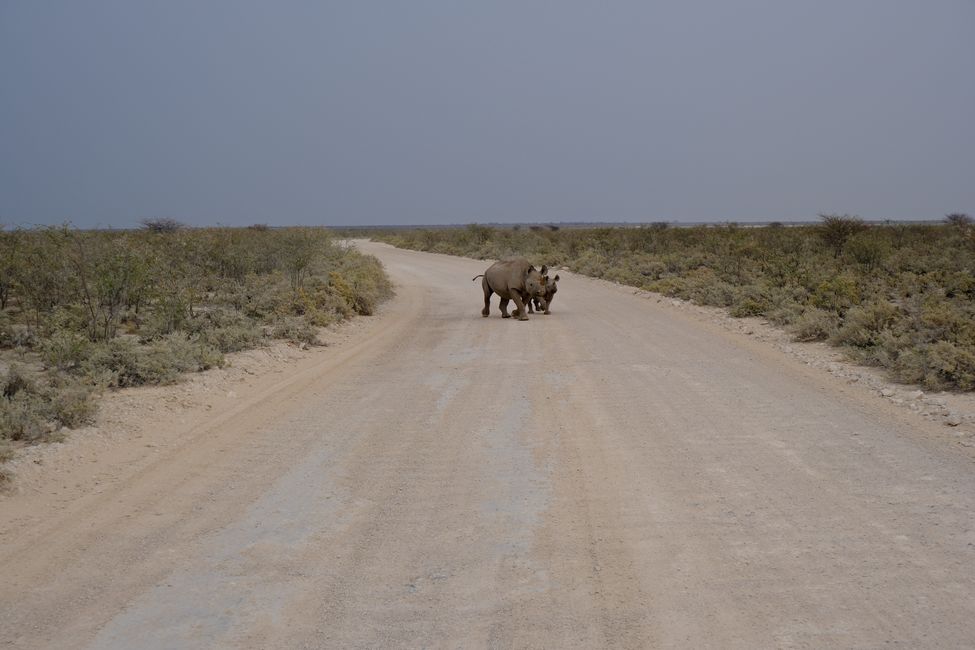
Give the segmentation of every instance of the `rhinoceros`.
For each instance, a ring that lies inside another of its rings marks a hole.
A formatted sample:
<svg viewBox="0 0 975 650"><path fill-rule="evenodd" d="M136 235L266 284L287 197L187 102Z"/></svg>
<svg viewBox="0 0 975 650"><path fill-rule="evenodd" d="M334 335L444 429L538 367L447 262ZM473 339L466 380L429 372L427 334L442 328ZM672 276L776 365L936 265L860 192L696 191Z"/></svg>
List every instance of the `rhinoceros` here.
<svg viewBox="0 0 975 650"><path fill-rule="evenodd" d="M519 320L528 320L525 302L534 298L544 298L548 278L544 275L548 268L543 266L540 272L524 258L513 258L497 262L487 269L485 273L474 277L472 281L481 277L484 296L484 307L481 312L484 317L489 316L491 295L496 292L499 296L502 318L510 318L507 309L509 300L514 300L516 308L512 315Z"/></svg>
<svg viewBox="0 0 975 650"><path fill-rule="evenodd" d="M551 304L555 294L558 290L557 283L560 279L558 275L553 278L549 278L545 283L546 289L543 298L531 298L527 301L527 305L529 313L534 313L533 302L536 309L543 310L544 314L549 315Z"/></svg>

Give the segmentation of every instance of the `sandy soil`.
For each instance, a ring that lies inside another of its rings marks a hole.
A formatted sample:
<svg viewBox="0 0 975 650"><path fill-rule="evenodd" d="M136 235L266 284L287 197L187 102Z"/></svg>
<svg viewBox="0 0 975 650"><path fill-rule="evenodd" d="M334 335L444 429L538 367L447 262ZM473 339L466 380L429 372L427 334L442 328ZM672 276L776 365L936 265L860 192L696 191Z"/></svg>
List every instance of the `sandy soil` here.
<svg viewBox="0 0 975 650"><path fill-rule="evenodd" d="M203 374L180 386L119 393L107 403L97 429L72 434L66 443L33 450L17 462L14 489L0 499L0 644L16 647L168 648L431 647L961 647L975 645L975 455L971 396L919 395L845 363L825 347L796 345L768 326L564 272L552 314L525 322L479 317L480 291L470 280L486 263L360 244L381 258L398 284L398 296L378 314L333 333L330 347L305 351L279 347L234 358L234 368Z"/></svg>

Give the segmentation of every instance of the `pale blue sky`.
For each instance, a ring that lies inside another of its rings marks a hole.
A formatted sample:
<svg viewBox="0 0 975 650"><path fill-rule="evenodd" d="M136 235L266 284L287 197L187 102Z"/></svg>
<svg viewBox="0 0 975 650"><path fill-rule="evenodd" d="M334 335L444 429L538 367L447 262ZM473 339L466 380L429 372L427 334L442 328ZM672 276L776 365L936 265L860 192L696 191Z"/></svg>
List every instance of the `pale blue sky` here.
<svg viewBox="0 0 975 650"><path fill-rule="evenodd" d="M192 224L374 224L545 221L776 220L815 219L817 212L850 212L868 219L923 219L975 208L975 1L870 0L657 2L585 1L396 2L108 1L0 0L0 223L26 224L72 222L80 226L130 227L146 216L169 216Z"/></svg>

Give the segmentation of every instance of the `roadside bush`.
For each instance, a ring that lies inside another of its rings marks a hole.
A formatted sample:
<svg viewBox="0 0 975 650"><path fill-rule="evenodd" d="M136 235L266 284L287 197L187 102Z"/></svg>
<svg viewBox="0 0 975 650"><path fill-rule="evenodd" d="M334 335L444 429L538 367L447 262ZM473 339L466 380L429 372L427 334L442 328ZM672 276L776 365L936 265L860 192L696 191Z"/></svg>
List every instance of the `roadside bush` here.
<svg viewBox="0 0 975 650"><path fill-rule="evenodd" d="M834 336L840 321L839 316L833 312L811 307L799 316L791 325L790 329L796 341L817 341L826 340Z"/></svg>
<svg viewBox="0 0 975 650"><path fill-rule="evenodd" d="M72 380L61 377L50 388L48 394L44 396L44 401L49 404L50 417L61 426L72 428L92 423L97 410L97 405L94 399L95 387L77 380Z"/></svg>
<svg viewBox="0 0 975 650"><path fill-rule="evenodd" d="M181 373L198 371L222 365L223 359L219 351L205 342L189 340L178 332L141 346L134 337L123 337L93 346L91 352L82 367L86 375L111 387L125 387L167 384L177 381Z"/></svg>
<svg viewBox="0 0 975 650"><path fill-rule="evenodd" d="M24 392L9 398L0 399L0 431L4 437L10 440L36 442L49 433L51 429L42 408L40 400L28 393Z"/></svg>
<svg viewBox="0 0 975 650"><path fill-rule="evenodd" d="M97 407L93 401L94 387L77 380L61 377L56 382L46 383L46 377L29 377L21 367L12 365L0 379L0 439L30 442L57 439L57 431L62 427L75 427L91 422Z"/></svg>
<svg viewBox="0 0 975 650"><path fill-rule="evenodd" d="M931 345L927 351L928 371L926 378L928 384L948 388L959 388L963 390L975 390L975 352L969 347L962 347L949 341L937 341Z"/></svg>
<svg viewBox="0 0 975 650"><path fill-rule="evenodd" d="M975 342L975 316L970 309L966 312L961 306L939 295L931 295L922 303L919 315L920 329L926 339L931 341L942 340Z"/></svg>
<svg viewBox="0 0 975 650"><path fill-rule="evenodd" d="M899 321L900 312L895 306L883 301L874 301L869 304L853 308L848 311L844 320L833 339L835 343L862 348L878 345L881 334L891 329Z"/></svg>
<svg viewBox="0 0 975 650"><path fill-rule="evenodd" d="M344 282L347 288L342 290L342 295L350 305L355 313L361 315L372 315L375 311L379 304L391 297L393 293L392 285L381 264L376 258L355 253L345 257L338 271L329 278L339 277Z"/></svg>
<svg viewBox="0 0 975 650"><path fill-rule="evenodd" d="M4 464L12 460L15 454L13 445L0 437L0 486L10 482L13 477L13 472Z"/></svg>
<svg viewBox="0 0 975 650"><path fill-rule="evenodd" d="M274 338L285 339L300 343L305 343L309 345L320 345L317 329L302 318L291 316L282 318L273 324L272 329L272 335Z"/></svg>
<svg viewBox="0 0 975 650"><path fill-rule="evenodd" d="M222 353L230 353L258 347L266 344L266 339L263 330L253 323L244 321L239 323L226 325L209 329L202 330L199 336L200 342L209 346Z"/></svg>
<svg viewBox="0 0 975 650"><path fill-rule="evenodd" d="M770 298L763 292L762 288L755 286L748 286L740 289L736 291L730 313L733 317L750 317L764 315L770 310L771 306Z"/></svg>

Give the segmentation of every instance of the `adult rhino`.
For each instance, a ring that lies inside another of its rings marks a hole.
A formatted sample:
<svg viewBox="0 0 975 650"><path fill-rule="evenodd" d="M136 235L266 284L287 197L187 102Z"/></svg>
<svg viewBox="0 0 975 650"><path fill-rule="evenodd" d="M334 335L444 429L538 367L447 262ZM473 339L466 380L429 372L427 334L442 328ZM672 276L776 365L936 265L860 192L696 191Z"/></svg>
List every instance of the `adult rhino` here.
<svg viewBox="0 0 975 650"><path fill-rule="evenodd" d="M547 267L538 270L524 258L513 258L496 262L481 275L475 276L472 281L481 276L484 295L484 307L481 312L484 317L489 316L491 295L496 292L499 296L502 318L510 318L507 309L509 300L514 300L516 308L512 315L519 320L528 320L525 303L534 298L544 298L548 279L545 275Z"/></svg>

